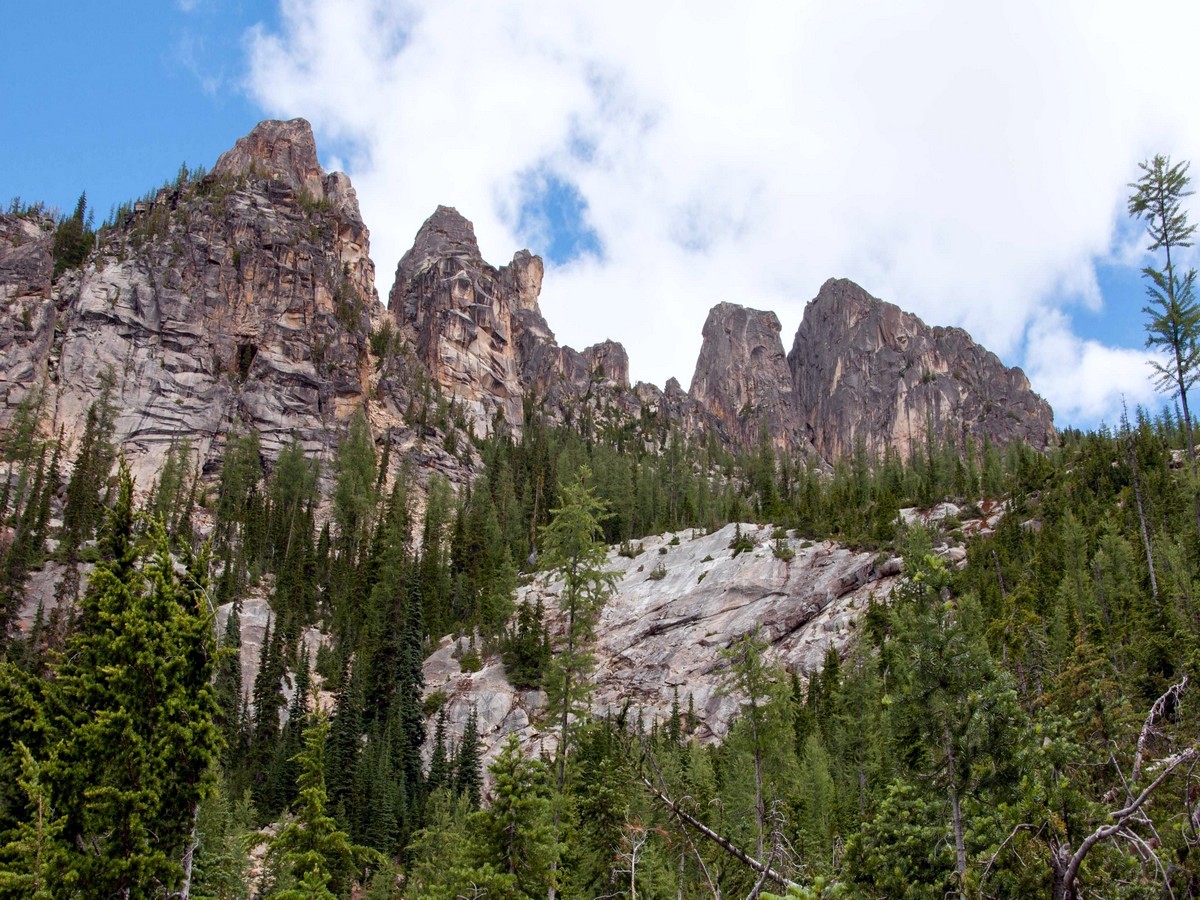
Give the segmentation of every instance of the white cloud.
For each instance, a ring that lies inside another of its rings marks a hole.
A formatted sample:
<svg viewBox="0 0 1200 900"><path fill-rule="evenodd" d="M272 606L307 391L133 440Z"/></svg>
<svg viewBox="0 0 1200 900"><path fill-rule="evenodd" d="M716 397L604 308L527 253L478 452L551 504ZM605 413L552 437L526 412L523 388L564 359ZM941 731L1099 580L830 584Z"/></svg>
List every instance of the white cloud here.
<svg viewBox="0 0 1200 900"><path fill-rule="evenodd" d="M1132 416L1135 407L1144 406L1154 413L1170 399L1155 392L1151 379L1152 373L1148 350L1105 346L1095 341L1082 339L1073 333L1065 316L1060 311L1052 310L1038 314L1032 323L1026 355L1027 376L1055 411L1059 426L1073 422L1104 422L1111 426L1118 425L1123 402Z"/></svg>
<svg viewBox="0 0 1200 900"><path fill-rule="evenodd" d="M1138 160L1158 151L1195 159L1200 123L1183 102L1200 66L1187 52L1161 52L1151 35L1197 33L1200 6L1186 2L1147 2L1135 12L1118 2L966 4L952 0L901 0L888 4L803 3L573 4L511 0L425 4L384 0L282 0L281 30L250 35L251 91L271 114L309 117L321 141L335 143L359 192L385 297L397 262L425 217L442 202L473 219L485 257L499 265L539 233L516 233L530 171L547 172L578 187L604 254L547 270L542 308L561 341L579 347L611 336L627 345L634 378L689 383L707 310L722 299L777 311L789 346L805 305L828 276L844 276L937 324L960 324L1009 363L1026 362L1036 389L1054 401L1059 424L1112 415L1113 393L1083 382L1082 369L1054 371L1033 355L1048 321L1089 360L1125 360L1133 353L1078 340L1061 311L1074 303L1099 308L1093 259L1131 257L1136 244L1113 237Z"/></svg>

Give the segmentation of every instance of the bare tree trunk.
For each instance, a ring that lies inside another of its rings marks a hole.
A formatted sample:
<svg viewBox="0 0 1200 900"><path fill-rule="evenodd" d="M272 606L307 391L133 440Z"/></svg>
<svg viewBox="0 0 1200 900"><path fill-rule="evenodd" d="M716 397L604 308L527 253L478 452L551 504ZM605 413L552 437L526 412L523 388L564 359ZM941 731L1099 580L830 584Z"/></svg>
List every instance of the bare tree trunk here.
<svg viewBox="0 0 1200 900"><path fill-rule="evenodd" d="M783 887L800 889L800 885L787 878L772 868L750 855L682 809L672 800L652 785L644 776L642 780L645 787L681 821L689 825L736 859L748 866L760 875L764 874L773 881Z"/></svg>
<svg viewBox="0 0 1200 900"><path fill-rule="evenodd" d="M1131 432L1127 431L1126 436L1127 454L1131 470L1137 511L1142 539L1147 560L1153 599L1157 604L1158 598L1158 586L1151 544L1145 516L1137 462ZM1198 528L1200 528L1200 518L1198 518Z"/></svg>
<svg viewBox="0 0 1200 900"><path fill-rule="evenodd" d="M1064 900L1078 900L1078 889L1076 884L1079 869L1085 857L1096 844L1121 832L1127 821L1137 813L1157 788L1182 764L1194 761L1200 755L1196 746L1192 746L1168 761L1157 778L1152 782L1125 808L1111 812L1108 816L1113 822L1099 827L1085 838L1068 862L1064 874Z"/></svg>
<svg viewBox="0 0 1200 900"><path fill-rule="evenodd" d="M567 655L568 665L563 668L563 705L560 723L560 735L558 751L559 762L557 776L557 795L553 818L553 841L557 844L559 831L561 803L565 782L565 772L570 704L571 674L570 667L573 663L575 605L574 598L568 598L567 607L568 612L567 635ZM548 890L548 900L555 900L556 894L555 882L557 875L557 854L550 863L551 881Z"/></svg>
<svg viewBox="0 0 1200 900"><path fill-rule="evenodd" d="M197 827L199 811L199 802L193 804L192 813L192 826L182 860L183 878L181 888L178 896L180 900L189 900L193 871L194 856L198 845Z"/></svg>
<svg viewBox="0 0 1200 900"><path fill-rule="evenodd" d="M758 722L757 707L752 697L751 704L751 714L752 736L754 748L755 800L755 809L757 832L757 855L759 859L763 859L765 822L765 807L763 792L761 753L758 730Z"/></svg>
<svg viewBox="0 0 1200 900"><path fill-rule="evenodd" d="M956 761L953 749L952 736L948 723L944 730L945 751L947 755L947 764L956 857L956 867L958 875L960 896L966 897L965 892L967 861L960 799L956 783Z"/></svg>
<svg viewBox="0 0 1200 900"><path fill-rule="evenodd" d="M683 900L683 888L685 876L686 852L687 846L684 841L680 841L680 849L679 866L677 886L677 900Z"/></svg>

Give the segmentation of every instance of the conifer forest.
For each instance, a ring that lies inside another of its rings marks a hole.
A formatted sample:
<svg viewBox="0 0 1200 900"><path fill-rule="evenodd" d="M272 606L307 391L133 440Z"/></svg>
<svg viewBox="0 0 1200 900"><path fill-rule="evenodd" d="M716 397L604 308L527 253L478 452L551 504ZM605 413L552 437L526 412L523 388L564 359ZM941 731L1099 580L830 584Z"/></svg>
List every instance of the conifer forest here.
<svg viewBox="0 0 1200 900"><path fill-rule="evenodd" d="M1191 229L1177 209L1187 171L1160 157L1144 165L1128 208L1166 264L1147 271L1149 344L1162 354L1163 411L1133 409L1113 427L1059 430L1048 448L926 425L903 452L855 450L832 460L773 439L764 417L757 439L729 441L653 410L551 416L530 390L518 421L473 428L464 405L419 371L394 328L376 315L361 351L376 373L407 372L399 425L415 436L403 449L360 408L340 420L327 451L295 437L280 449L246 424L229 429L208 465L183 427L152 475L136 474L123 440L119 372L105 373L72 438L53 427L50 394L34 385L14 407L0 446L0 897L25 898L928 898L1200 898L1200 477L1187 394L1200 371L1194 273L1173 268L1169 249L1190 243ZM689 684L676 685L669 711L593 703L600 673L618 666L600 653L605 611L620 591L615 558L653 580L667 576L667 551L733 528L718 557L757 553L783 573L802 549L823 541L867 555L894 576L811 668L782 665L769 622L710 636L717 704L733 708L728 728L710 728ZM183 171L171 212L150 229L130 208L93 234L85 205L55 223L55 278L69 282L99 252L137 254L129 236L169 249L178 216L243 196L246 184ZM525 732L487 733L484 694L462 722L426 663L439 649L465 675L499 665L509 686L538 699ZM253 379L256 349L238 349L223 377L236 387ZM323 216L328 209L297 194L296 216ZM370 317L348 307L338 327L351 333ZM9 217L45 217L44 209L12 209Z"/></svg>

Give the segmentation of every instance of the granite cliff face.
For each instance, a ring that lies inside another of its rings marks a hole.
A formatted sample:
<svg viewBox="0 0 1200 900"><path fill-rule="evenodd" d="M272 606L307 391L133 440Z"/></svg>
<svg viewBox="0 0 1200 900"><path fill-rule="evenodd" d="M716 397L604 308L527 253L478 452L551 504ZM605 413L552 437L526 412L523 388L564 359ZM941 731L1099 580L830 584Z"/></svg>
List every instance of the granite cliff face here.
<svg viewBox="0 0 1200 900"><path fill-rule="evenodd" d="M440 206L421 227L410 250L400 259L388 306L403 339L427 371L434 384L449 399L463 406L475 432L484 435L498 416L510 427L519 431L524 415L523 406L526 395L537 397L553 417L561 418L569 405L588 395L594 381L623 392L628 389L628 359L622 346L608 341L580 352L557 343L538 306L544 268L541 259L522 249L509 264L498 269L482 260L472 224L453 208Z"/></svg>
<svg viewBox="0 0 1200 900"><path fill-rule="evenodd" d="M690 398L711 417L730 443L746 447L757 444L764 424L774 445L781 450L796 452L811 449L796 402L791 375L780 338L781 326L774 312L756 310L729 303L721 303L711 309L703 330L703 342L689 391Z"/></svg>
<svg viewBox="0 0 1200 900"><path fill-rule="evenodd" d="M722 690L727 665L718 652L742 635L757 632L769 642L767 657L804 676L820 670L830 646L841 651L853 633L853 622L874 595L883 601L899 578L900 560L877 561L874 553L854 551L832 542L783 541L795 554L791 560L776 557L772 527L742 523L707 535L669 534L647 537L640 544L644 552L630 560L611 548L606 567L617 576L615 591L602 612L593 649L596 661L591 707L594 713L617 715L624 709L647 724L666 721L676 697L684 710L693 705L698 723L697 738L705 743L725 736L742 699ZM455 657L456 642L448 636L425 664L426 693L445 693L450 732L457 738L471 711L476 711L483 742L490 758L508 733L517 732L528 751L554 753L558 732L542 691L518 691L508 681L500 658L489 658L479 673L462 672ZM521 602L543 601L552 634L565 627L558 603L563 584L541 576L521 591ZM729 546L737 529L755 545L751 551L735 554Z"/></svg>
<svg viewBox="0 0 1200 900"><path fill-rule="evenodd" d="M268 459L296 436L309 451L325 455L336 441L337 426L363 403L367 388L369 315L376 298L368 235L348 178L320 170L310 127L304 120L263 123L220 158L209 176L160 190L151 202L139 204L109 233L81 270L67 273L50 289L42 238L7 252L28 256L20 266L0 259L7 291L18 271L16 298L5 312L0 334L12 331L13 305L32 310L30 334L19 353L5 354L2 378L45 384L55 422L71 438L82 428L87 408L100 394L102 380L111 376L117 412L116 435L142 484L148 484L173 441L189 437L202 465L217 465L225 434L234 428L257 430ZM53 315L59 333L51 343L45 322ZM19 398L8 391L9 408Z"/></svg>
<svg viewBox="0 0 1200 900"><path fill-rule="evenodd" d="M915 316L875 298L851 281L830 279L808 305L788 359L800 414L808 424L817 452L828 461L849 456L860 441L867 451L879 455L891 449L904 458L925 442L930 427L939 438L951 437L960 447L968 436L978 445L985 437L998 446L1021 440L1041 450L1055 439L1050 406L1034 393L1020 368L1008 368L961 329L930 327Z"/></svg>
<svg viewBox="0 0 1200 900"><path fill-rule="evenodd" d="M12 217L0 214L0 427L7 426L13 410L44 378L54 339L57 312L52 295L52 271L53 222L49 219Z"/></svg>

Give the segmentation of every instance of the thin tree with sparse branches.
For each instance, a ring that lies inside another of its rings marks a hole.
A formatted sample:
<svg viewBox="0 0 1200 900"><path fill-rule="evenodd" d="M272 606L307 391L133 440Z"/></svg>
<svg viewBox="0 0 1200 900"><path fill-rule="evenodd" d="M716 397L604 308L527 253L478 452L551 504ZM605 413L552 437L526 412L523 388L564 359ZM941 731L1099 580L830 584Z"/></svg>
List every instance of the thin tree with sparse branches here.
<svg viewBox="0 0 1200 900"><path fill-rule="evenodd" d="M1140 164L1142 176L1128 187L1134 189L1127 204L1131 217L1145 220L1150 243L1148 252L1165 251L1165 265L1161 269L1149 265L1142 269L1149 301L1142 311L1148 316L1146 346L1163 350L1169 359L1165 362L1151 360L1157 388L1162 391L1177 394L1181 404L1192 472L1196 472L1196 457L1187 392L1200 376L1200 307L1195 294L1196 271L1193 267L1183 271L1180 265L1180 251L1191 246L1196 225L1190 224L1182 201L1193 193L1189 188L1188 161L1172 164L1169 157L1157 155L1151 160Z"/></svg>

